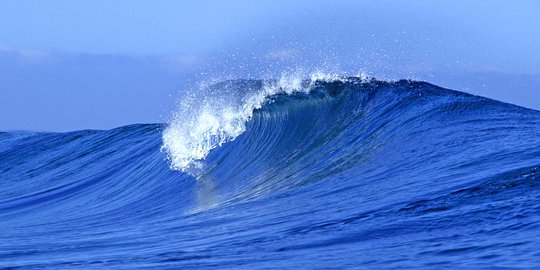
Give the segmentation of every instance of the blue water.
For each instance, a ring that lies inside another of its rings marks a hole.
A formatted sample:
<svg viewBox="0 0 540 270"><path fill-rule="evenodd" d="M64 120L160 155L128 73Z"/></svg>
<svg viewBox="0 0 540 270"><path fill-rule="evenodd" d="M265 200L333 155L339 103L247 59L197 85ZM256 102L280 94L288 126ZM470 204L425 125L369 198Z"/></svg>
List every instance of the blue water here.
<svg viewBox="0 0 540 270"><path fill-rule="evenodd" d="M218 113L218 118L198 113L191 102L191 110L180 110L172 124L138 124L102 131L85 130L65 133L0 132L0 268L23 269L135 269L247 269L438 268L540 267L540 112L419 82L409 81L387 82L354 78L300 82L301 91L293 87L265 93L263 99L243 107L243 112ZM227 93L228 99L211 99L231 104L249 94L269 88L264 81L230 81L210 87ZM210 102L206 109L220 111Z"/></svg>

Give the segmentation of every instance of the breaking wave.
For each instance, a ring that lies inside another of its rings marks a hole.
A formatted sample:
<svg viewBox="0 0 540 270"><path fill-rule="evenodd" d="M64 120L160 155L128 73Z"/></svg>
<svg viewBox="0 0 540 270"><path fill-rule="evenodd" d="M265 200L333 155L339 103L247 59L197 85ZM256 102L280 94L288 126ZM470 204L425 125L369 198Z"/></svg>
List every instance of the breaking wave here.
<svg viewBox="0 0 540 270"><path fill-rule="evenodd" d="M309 77L287 76L277 80L231 80L203 87L184 96L170 124L133 125L102 131L85 130L65 133L6 132L0 134L0 268L158 268L212 268L229 269L280 268L431 268L536 267L540 265L537 237L540 233L539 177L540 157L540 112L416 81L381 81L370 78L317 74Z"/></svg>

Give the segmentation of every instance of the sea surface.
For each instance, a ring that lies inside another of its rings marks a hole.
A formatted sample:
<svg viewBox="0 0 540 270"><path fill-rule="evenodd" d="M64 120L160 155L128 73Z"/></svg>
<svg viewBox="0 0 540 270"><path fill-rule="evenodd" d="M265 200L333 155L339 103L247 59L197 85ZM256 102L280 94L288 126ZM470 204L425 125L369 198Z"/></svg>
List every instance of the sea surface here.
<svg viewBox="0 0 540 270"><path fill-rule="evenodd" d="M204 86L182 98L170 123L131 125L103 131L85 130L63 133L17 131L0 133L0 268L11 269L333 269L460 268L479 269L540 267L540 112L416 81L381 81L369 78L320 75L305 79L285 78L274 80L232 80Z"/></svg>

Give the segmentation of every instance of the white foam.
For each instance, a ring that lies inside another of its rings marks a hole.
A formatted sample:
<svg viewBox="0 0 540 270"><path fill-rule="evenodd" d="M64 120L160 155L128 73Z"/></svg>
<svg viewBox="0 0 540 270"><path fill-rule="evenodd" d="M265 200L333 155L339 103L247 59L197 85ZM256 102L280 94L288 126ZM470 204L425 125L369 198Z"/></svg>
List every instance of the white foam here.
<svg viewBox="0 0 540 270"><path fill-rule="evenodd" d="M333 74L328 74L321 72L315 72L306 77L300 74L284 74L278 80L265 82L262 88L243 97L239 100L224 97L215 93L208 93L201 89L197 95L190 95L179 103L179 107L170 124L163 132L163 144L162 149L166 151L170 164L171 169L189 172L200 170L203 165L200 161L204 160L211 150L233 140L245 131L247 122L253 115L254 110L260 108L269 101L269 97L280 93L291 94L298 92L310 92L316 82L329 82L343 80L344 77Z"/></svg>

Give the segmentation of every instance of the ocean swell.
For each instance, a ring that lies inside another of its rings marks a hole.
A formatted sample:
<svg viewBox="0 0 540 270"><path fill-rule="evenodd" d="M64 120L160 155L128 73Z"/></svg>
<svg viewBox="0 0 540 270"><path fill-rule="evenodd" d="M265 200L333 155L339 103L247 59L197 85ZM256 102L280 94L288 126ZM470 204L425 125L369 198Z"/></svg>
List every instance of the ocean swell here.
<svg viewBox="0 0 540 270"><path fill-rule="evenodd" d="M0 268L86 269L91 268L131 269L138 268L168 269L187 268L205 269L374 268L454 268L538 267L540 175L540 112L416 81L383 81L361 77L318 75L310 77L286 76L278 80L233 80L210 85L185 94L171 123L134 125L99 131L86 130L64 133L0 132Z"/></svg>

